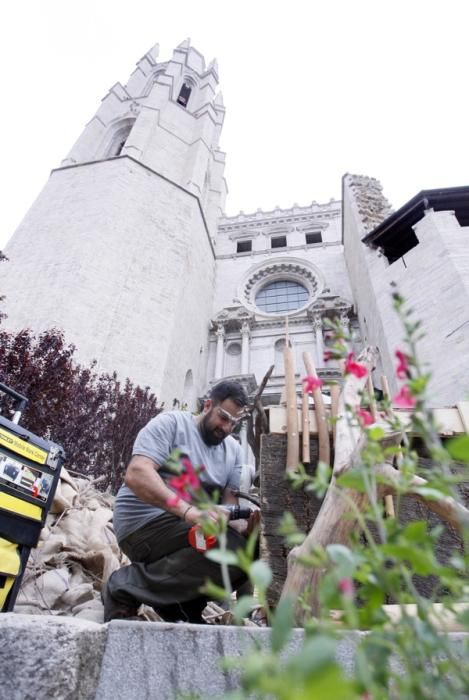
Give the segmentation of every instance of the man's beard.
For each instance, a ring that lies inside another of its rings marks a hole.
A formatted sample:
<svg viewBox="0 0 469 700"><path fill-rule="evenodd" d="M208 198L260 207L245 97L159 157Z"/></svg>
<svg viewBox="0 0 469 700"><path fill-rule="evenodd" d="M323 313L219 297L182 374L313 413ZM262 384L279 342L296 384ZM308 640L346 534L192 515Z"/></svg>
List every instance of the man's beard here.
<svg viewBox="0 0 469 700"><path fill-rule="evenodd" d="M200 431L203 439L206 444L210 446L214 446L218 445L227 437L227 433L226 433L220 428L213 428L209 426L209 421L211 414L211 410L200 420Z"/></svg>

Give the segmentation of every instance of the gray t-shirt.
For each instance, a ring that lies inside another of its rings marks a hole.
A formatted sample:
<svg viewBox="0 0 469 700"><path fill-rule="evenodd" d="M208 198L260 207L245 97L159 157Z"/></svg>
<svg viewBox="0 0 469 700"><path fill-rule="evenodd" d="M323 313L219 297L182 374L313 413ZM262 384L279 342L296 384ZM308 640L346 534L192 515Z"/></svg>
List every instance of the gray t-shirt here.
<svg viewBox="0 0 469 700"><path fill-rule="evenodd" d="M221 491L225 488L239 489L242 461L241 445L230 435L219 445L209 446L204 442L193 415L184 411L162 412L150 421L139 433L135 441L132 454L145 456L153 460L160 468L160 473L163 478L170 478L170 474L164 469L165 461L174 448L178 448L189 457L194 466L204 465L205 469L200 473L200 481L210 490L216 488ZM114 507L114 528L117 539L121 541L126 537L163 513L164 509L142 502L125 483L117 494Z"/></svg>

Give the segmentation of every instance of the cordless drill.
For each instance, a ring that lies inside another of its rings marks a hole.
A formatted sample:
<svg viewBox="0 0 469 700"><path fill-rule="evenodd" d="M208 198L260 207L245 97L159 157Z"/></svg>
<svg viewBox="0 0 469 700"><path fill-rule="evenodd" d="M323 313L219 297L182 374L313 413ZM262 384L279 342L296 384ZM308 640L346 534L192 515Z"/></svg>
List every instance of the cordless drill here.
<svg viewBox="0 0 469 700"><path fill-rule="evenodd" d="M217 538L213 535L204 535L202 528L198 525L193 525L188 532L188 540L190 545L199 552L204 552L214 547L217 543ZM228 512L228 520L250 519L249 518L252 511L250 508L243 508L236 504L223 504L222 508Z"/></svg>

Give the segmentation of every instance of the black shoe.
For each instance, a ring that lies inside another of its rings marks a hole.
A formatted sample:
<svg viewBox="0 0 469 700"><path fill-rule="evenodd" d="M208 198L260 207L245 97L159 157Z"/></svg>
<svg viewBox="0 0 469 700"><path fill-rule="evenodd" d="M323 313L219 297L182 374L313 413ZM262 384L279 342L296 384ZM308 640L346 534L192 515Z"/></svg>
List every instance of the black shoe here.
<svg viewBox="0 0 469 700"><path fill-rule="evenodd" d="M199 624L206 624L206 623L201 614L206 606L206 600L195 599L195 600L155 607L154 605L154 610L163 620L167 622Z"/></svg>
<svg viewBox="0 0 469 700"><path fill-rule="evenodd" d="M111 596L106 582L101 591L101 598L104 605L104 621L105 623L115 619L138 620L142 620L138 616L138 607L127 606L121 603Z"/></svg>

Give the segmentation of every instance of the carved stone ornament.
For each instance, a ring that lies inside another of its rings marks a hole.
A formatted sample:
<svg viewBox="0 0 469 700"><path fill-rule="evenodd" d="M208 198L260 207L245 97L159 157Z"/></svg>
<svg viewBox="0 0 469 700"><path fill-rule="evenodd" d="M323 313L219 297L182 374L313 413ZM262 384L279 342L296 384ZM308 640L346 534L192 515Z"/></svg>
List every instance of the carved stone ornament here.
<svg viewBox="0 0 469 700"><path fill-rule="evenodd" d="M309 300L302 308L294 310L287 315L304 312L305 307L315 299L324 286L324 281L320 272L310 264L295 258L286 258L270 263L263 263L250 271L244 279L239 288L239 296L247 308L258 317L272 317L272 314L265 313L256 307L256 297L258 292L267 284L278 281L289 280L296 282L306 288L309 294Z"/></svg>
<svg viewBox="0 0 469 700"><path fill-rule="evenodd" d="M327 295L323 295L308 308L308 317L313 324L318 315L322 317L347 319L352 315L353 303L339 296L329 294Z"/></svg>
<svg viewBox="0 0 469 700"><path fill-rule="evenodd" d="M137 116L140 112L141 108L140 104L134 101L130 104L130 112L133 114Z"/></svg>
<svg viewBox="0 0 469 700"><path fill-rule="evenodd" d="M224 328L226 332L241 332L246 325L249 331L249 325L253 318L253 314L247 310L244 306L236 306L234 307L227 307L218 312L214 319L212 321L212 330L222 327Z"/></svg>

